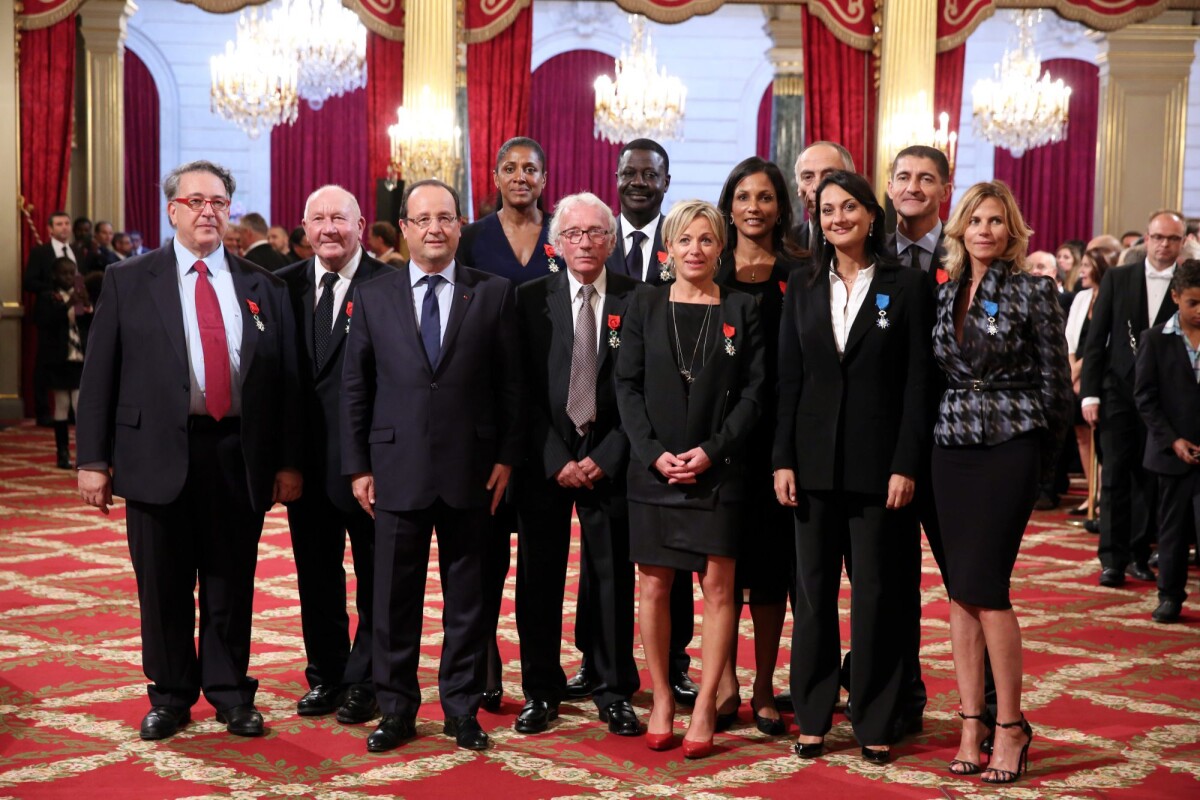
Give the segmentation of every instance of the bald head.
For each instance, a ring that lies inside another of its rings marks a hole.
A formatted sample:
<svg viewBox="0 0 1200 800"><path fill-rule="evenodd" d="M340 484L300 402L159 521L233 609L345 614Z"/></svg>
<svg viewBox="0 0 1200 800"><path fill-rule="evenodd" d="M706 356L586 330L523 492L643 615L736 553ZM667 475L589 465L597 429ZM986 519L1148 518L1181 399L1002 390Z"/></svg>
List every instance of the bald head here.
<svg viewBox="0 0 1200 800"><path fill-rule="evenodd" d="M812 144L800 153L795 166L798 196L805 203L810 218L815 219L816 190L821 180L831 172L838 170L854 171L853 159L847 149L837 143L821 141Z"/></svg>
<svg viewBox="0 0 1200 800"><path fill-rule="evenodd" d="M303 224L305 233L318 260L318 265L332 271L339 271L359 252L361 239L365 225L357 199L340 186L328 185L315 190L306 200Z"/></svg>
<svg viewBox="0 0 1200 800"><path fill-rule="evenodd" d="M1036 251L1026 256L1026 263L1028 270L1031 274L1037 275L1049 278L1057 283L1059 279L1058 268L1056 259L1054 255L1046 251Z"/></svg>

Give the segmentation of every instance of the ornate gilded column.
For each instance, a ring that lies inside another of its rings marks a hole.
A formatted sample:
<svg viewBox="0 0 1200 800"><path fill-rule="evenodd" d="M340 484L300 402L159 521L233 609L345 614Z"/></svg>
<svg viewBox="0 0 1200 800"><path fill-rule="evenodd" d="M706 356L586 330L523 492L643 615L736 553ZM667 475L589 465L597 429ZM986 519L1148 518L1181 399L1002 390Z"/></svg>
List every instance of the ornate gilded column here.
<svg viewBox="0 0 1200 800"><path fill-rule="evenodd" d="M449 119L461 126L461 119L456 112L457 106L456 74L458 61L457 32L458 9L456 3L443 0L405 0L404 106L410 118L404 146L418 153L427 146L435 154L438 147L446 144L447 131L428 129L442 127ZM410 169L410 174L401 176L407 181L433 174L452 185L458 184L458 174L441 174L441 168L431 168L439 159L429 158L423 166ZM461 169L461 145L456 156ZM421 127L421 119L427 122Z"/></svg>
<svg viewBox="0 0 1200 800"><path fill-rule="evenodd" d="M23 312L20 296L23 266L21 262L20 166L17 67L17 39L15 25L0 35L0 175L10 176L2 179L3 188L0 192L0 240L8 245L0 249L0 419L19 419L24 415L19 394L21 359L21 319ZM14 0L0 0L0 16L9 26L15 22Z"/></svg>
<svg viewBox="0 0 1200 800"><path fill-rule="evenodd" d="M1191 12L1167 12L1144 24L1137 24L1109 33L1090 32L1099 45L1100 104L1094 221L1094 234L1107 233L1119 235L1126 230L1144 230L1149 212L1162 208L1181 209L1189 74L1194 57L1194 43L1200 35L1200 27L1192 25Z"/></svg>
<svg viewBox="0 0 1200 800"><path fill-rule="evenodd" d="M788 181L792 197L796 197L794 166L804 144L804 106L803 37L801 25L801 9L797 6L775 6L763 7L768 19L765 28L773 44L767 55L774 68L772 115L772 139L770 159L778 165Z"/></svg>
<svg viewBox="0 0 1200 800"><path fill-rule="evenodd" d="M881 3L883 10L876 156L874 173L877 193L882 200L886 189L889 167L896 153L908 145L927 142L934 123L934 107L937 17L939 12L937 0L887 0Z"/></svg>
<svg viewBox="0 0 1200 800"><path fill-rule="evenodd" d="M79 8L80 27L86 50L85 72L87 108L84 124L87 159L87 186L88 210L92 218L111 221L116 231L124 229L124 180L123 73L124 44L127 20L138 9L133 0L90 0Z"/></svg>

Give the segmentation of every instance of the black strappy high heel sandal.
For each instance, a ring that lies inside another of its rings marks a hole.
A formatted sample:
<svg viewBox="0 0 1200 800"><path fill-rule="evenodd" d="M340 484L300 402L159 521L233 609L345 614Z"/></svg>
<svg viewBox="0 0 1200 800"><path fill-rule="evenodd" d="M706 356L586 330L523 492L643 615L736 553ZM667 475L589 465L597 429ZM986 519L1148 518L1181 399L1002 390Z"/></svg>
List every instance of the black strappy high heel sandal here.
<svg viewBox="0 0 1200 800"><path fill-rule="evenodd" d="M991 748L984 748L984 742L990 742L994 734L995 721L986 706L980 714L972 715L967 715L959 711L958 716L964 720L979 720L988 730L988 735L980 744L981 753L990 752ZM949 762L948 771L952 774L958 776L969 776L977 774L983 771L982 766L978 763L956 758Z"/></svg>
<svg viewBox="0 0 1200 800"><path fill-rule="evenodd" d="M1034 731L1023 715L1020 720L1009 723L997 723L998 727L1005 729L1019 727L1028 738L1021 750L1016 771L1005 770L989 766L984 772L981 778L983 782L991 784L1006 784L1015 782L1021 773L1027 771L1028 763L1028 751L1034 737ZM992 773L991 778L987 773Z"/></svg>

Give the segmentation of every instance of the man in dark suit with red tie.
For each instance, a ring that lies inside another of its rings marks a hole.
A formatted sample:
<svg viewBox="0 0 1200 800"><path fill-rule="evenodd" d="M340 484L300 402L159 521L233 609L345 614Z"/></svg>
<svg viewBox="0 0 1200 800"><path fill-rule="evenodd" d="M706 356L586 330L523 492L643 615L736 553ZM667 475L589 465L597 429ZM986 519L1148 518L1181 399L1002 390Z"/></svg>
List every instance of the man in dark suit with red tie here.
<svg viewBox="0 0 1200 800"><path fill-rule="evenodd" d="M264 722L253 703L258 682L248 676L254 573L264 515L274 502L292 501L301 494L298 393L291 308L283 281L222 249L235 183L229 171L209 161L197 161L177 167L162 180L175 240L162 248L111 267L106 274L90 333L77 411L78 484L83 500L107 513L114 494L124 496L130 550L138 587L144 666L152 708L140 724L142 739L165 739L190 720L190 708L202 690L231 734L261 736ZM199 579L199 649L196 645L194 586Z"/></svg>
<svg viewBox="0 0 1200 800"><path fill-rule="evenodd" d="M365 222L356 198L340 186L324 186L311 193L305 205L303 223L315 257L285 267L276 274L288 284L298 336L297 346L304 425L304 494L287 508L296 565L302 627L308 663L305 674L311 689L296 704L300 716L318 716L337 712L337 721L347 724L367 722L379 714L371 677L374 522L355 500L341 468L339 412L344 346L353 316L352 292L373 277L395 271L367 255L360 244ZM358 620L355 636L350 637L344 555L348 533L357 584L355 598Z"/></svg>
<svg viewBox="0 0 1200 800"><path fill-rule="evenodd" d="M518 308L527 384L528 456L514 480L519 525L516 612L526 702L513 727L520 733L540 733L558 716L558 704L566 698L566 678L560 663L564 594L573 507L579 518L583 539L580 573L588 575L592 593L584 607L592 645L590 656L597 682L592 695L602 718L614 734L632 736L642 732L630 700L640 683L633 656L634 580L625 497L625 474L630 447L616 408L614 366L620 353L618 330L627 305L637 291L649 291L643 283L604 267L614 241L615 218L602 200L587 192L560 199L550 225L550 239L568 269L519 287Z"/></svg>
<svg viewBox="0 0 1200 800"><path fill-rule="evenodd" d="M484 689L485 639L480 592L487 519L499 503L522 451L520 355L512 286L507 280L454 263L460 235L461 209L457 192L439 180L422 180L409 185L400 204L401 226L412 256L407 268L378 278L356 289L351 328L346 346L341 405L342 471L352 477L353 496L376 520L373 676L383 720L366 741L369 752L389 751L415 735L415 718L422 698L416 672L420 655L423 602L432 532L437 530L443 606L439 684L445 731L465 749L484 750L490 741L475 718Z"/></svg>

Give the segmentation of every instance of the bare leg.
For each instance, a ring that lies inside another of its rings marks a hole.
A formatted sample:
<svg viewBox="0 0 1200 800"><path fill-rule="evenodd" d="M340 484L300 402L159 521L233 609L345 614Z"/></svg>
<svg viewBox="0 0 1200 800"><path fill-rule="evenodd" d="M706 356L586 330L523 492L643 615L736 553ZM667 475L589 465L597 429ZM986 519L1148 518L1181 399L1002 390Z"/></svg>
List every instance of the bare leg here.
<svg viewBox="0 0 1200 800"><path fill-rule="evenodd" d="M977 609L995 679L997 699L997 721L1007 723L1021 720L1022 662L1021 635L1019 623L1014 609ZM1028 737L1020 727L1002 728L997 727L993 753L988 767L1016 772L1021 749Z"/></svg>
<svg viewBox="0 0 1200 800"><path fill-rule="evenodd" d="M1091 486L1091 438L1089 426L1085 425L1075 425L1074 430L1080 459L1084 472L1086 485ZM1086 509L1087 505L1086 499L1080 507Z"/></svg>
<svg viewBox="0 0 1200 800"><path fill-rule="evenodd" d="M703 664L699 691L692 715L686 738L696 741L710 740L715 728L717 687L730 656L733 635L734 611L733 597L734 587L734 559L710 555L700 580L704 603L701 650Z"/></svg>
<svg viewBox="0 0 1200 800"><path fill-rule="evenodd" d="M670 628L669 600L675 570L670 568L639 564L639 590L638 594L639 624L647 665L651 675L653 691L653 705L647 728L648 733L668 733L673 726L674 702L668 677L668 659Z"/></svg>
<svg viewBox="0 0 1200 800"><path fill-rule="evenodd" d="M738 603L734 607L732 618L732 637L729 657L723 670L718 684L717 695L717 705L718 713L727 713L736 709L740 702L740 687L736 672L736 668L739 645L739 627L742 604Z"/></svg>
<svg viewBox="0 0 1200 800"><path fill-rule="evenodd" d="M984 632L980 619L980 608L950 599L950 626L953 657L962 713L969 715L981 714L985 710L983 669L984 647ZM959 749L954 758L979 765L981 758L980 744L987 735L987 729L981 720L964 720Z"/></svg>
<svg viewBox="0 0 1200 800"><path fill-rule="evenodd" d="M754 630L755 662L756 671L751 704L752 708L758 715L768 719L780 719L780 715L775 707L773 677L777 662L781 636L786 614L786 602L776 604L752 604L750 607Z"/></svg>

